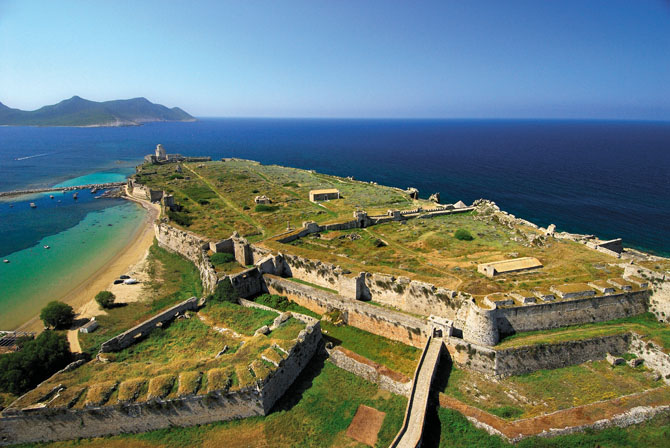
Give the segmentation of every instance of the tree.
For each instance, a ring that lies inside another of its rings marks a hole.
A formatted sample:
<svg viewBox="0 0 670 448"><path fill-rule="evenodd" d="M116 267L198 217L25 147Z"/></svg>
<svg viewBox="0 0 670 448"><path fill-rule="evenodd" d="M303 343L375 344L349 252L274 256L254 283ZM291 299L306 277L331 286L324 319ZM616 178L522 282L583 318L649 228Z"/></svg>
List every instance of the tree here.
<svg viewBox="0 0 670 448"><path fill-rule="evenodd" d="M50 302L41 310L40 317L46 326L51 328L58 329L66 328L72 325L75 314L73 308L65 303L57 301Z"/></svg>
<svg viewBox="0 0 670 448"><path fill-rule="evenodd" d="M100 291L95 297L96 302L103 308L111 308L113 305L116 297L112 292L104 290L106 291Z"/></svg>
<svg viewBox="0 0 670 448"><path fill-rule="evenodd" d="M454 236L459 240L465 241L469 241L473 240L473 236L470 233L470 232L464 229L459 229L455 232Z"/></svg>
<svg viewBox="0 0 670 448"><path fill-rule="evenodd" d="M71 355L66 336L47 330L33 340L26 342L18 352L10 353L0 356L0 392L7 392L19 395L29 390L71 362Z"/></svg>
<svg viewBox="0 0 670 448"><path fill-rule="evenodd" d="M215 302L226 302L237 303L238 299L238 294L231 282L228 278L224 278L223 280L218 283L215 289L214 293L209 296L209 299Z"/></svg>

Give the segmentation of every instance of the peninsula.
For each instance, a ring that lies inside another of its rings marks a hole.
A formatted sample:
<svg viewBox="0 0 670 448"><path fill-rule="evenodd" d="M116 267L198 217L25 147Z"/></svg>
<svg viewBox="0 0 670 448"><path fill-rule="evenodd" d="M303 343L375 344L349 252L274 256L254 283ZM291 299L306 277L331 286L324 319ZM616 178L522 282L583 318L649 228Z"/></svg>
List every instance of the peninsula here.
<svg viewBox="0 0 670 448"><path fill-rule="evenodd" d="M153 103L143 97L123 100L117 100L101 102L90 101L76 96L53 105L48 105L33 111L26 111L12 108L0 103L0 125L23 126L63 126L94 127L135 126L151 122L186 122L195 121L194 117L177 107L169 108L162 105Z"/></svg>
<svg viewBox="0 0 670 448"><path fill-rule="evenodd" d="M470 437L489 442L488 446L537 446L538 437L575 437L583 442L607 433L572 434L588 429L612 428L643 438L667 423L670 412L670 260L623 247L621 239L607 240L541 227L503 211L493 201L443 203L438 192L423 200L416 188L403 189L310 171L232 158L184 157L158 145L123 188L121 194L156 211L145 287L132 301L94 313L96 318L68 331L73 354L54 375L5 395L0 421L0 445L121 435L128 444L138 439L133 433L152 431L190 437L185 427L198 425L197 437L216 441L240 439L240 446L352 446L356 441L370 446L415 447L428 438ZM446 430L455 421L468 435ZM434 406L440 427L429 416Z"/></svg>

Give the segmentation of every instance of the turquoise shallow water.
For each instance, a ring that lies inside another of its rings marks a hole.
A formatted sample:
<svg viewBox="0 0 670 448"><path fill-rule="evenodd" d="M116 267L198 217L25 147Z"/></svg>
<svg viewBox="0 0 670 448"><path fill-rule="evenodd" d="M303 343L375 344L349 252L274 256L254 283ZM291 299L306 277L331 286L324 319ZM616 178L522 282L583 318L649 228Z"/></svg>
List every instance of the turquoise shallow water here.
<svg viewBox="0 0 670 448"><path fill-rule="evenodd" d="M12 262L0 264L0 305L2 309L0 316L0 330L11 330L36 315L44 304L54 299L90 276L111 259L131 240L141 225L146 212L135 203L117 200L113 206L88 213L79 223L64 231L43 238L34 246L3 256ZM43 245L49 245L51 249L44 249Z"/></svg>
<svg viewBox="0 0 670 448"><path fill-rule="evenodd" d="M67 187L85 185L118 182L125 181L127 176L125 174L118 172L96 172L90 174L84 175L55 184L54 187Z"/></svg>

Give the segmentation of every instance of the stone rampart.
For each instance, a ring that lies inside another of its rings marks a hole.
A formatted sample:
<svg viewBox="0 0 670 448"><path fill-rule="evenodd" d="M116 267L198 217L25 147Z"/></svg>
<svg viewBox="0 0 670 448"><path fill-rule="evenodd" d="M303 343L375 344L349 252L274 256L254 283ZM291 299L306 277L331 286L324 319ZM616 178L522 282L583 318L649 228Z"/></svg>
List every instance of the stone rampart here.
<svg viewBox="0 0 670 448"><path fill-rule="evenodd" d="M272 275L263 275L267 290L271 293L282 295L304 307L319 314L324 314L334 310L341 310L345 323L375 334L413 346L422 347L431 331L426 320L366 303L344 298L328 292Z"/></svg>
<svg viewBox="0 0 670 448"><path fill-rule="evenodd" d="M238 295L245 298L263 292L262 280L262 276L259 270L255 267L230 276L229 278Z"/></svg>
<svg viewBox="0 0 670 448"><path fill-rule="evenodd" d="M572 325L611 320L640 314L647 311L649 294L647 290L601 296L545 303L530 304L516 307L498 307L495 314L496 324L501 335L506 335L518 332L557 328Z"/></svg>
<svg viewBox="0 0 670 448"><path fill-rule="evenodd" d="M218 281L218 276L208 256L209 242L193 233L183 230L178 229L166 223L160 222L156 222L154 227L156 238L160 246L177 253L194 263L199 272L205 295L213 292Z"/></svg>
<svg viewBox="0 0 670 448"><path fill-rule="evenodd" d="M631 341L629 351L644 360L644 365L649 368L659 373L665 382L665 383L670 384L670 356L661 349L662 348L655 343L650 341L644 341L637 333L631 333Z"/></svg>
<svg viewBox="0 0 670 448"><path fill-rule="evenodd" d="M348 371L373 383L377 384L380 388L399 395L409 396L411 389L412 383L410 378L406 378L396 372L389 371L386 367L373 362L345 349L341 347L337 347L328 350L330 361L338 367Z"/></svg>
<svg viewBox="0 0 670 448"><path fill-rule="evenodd" d="M322 345L322 336L319 322L309 317L310 321L299 334L296 343L274 371L266 378L252 386L232 391L219 391L202 395L182 397L170 400L154 399L146 402L130 404L119 404L79 409L57 408L5 409L0 420L0 445L54 441L81 438L97 437L122 433L137 433L177 426L190 426L262 415L267 415L277 401L292 384Z"/></svg>
<svg viewBox="0 0 670 448"><path fill-rule="evenodd" d="M198 308L198 298L193 297L166 310L130 329L103 343L100 348L100 353L117 352L133 344L140 338L146 335L158 326L170 321L186 311L195 310Z"/></svg>
<svg viewBox="0 0 670 448"><path fill-rule="evenodd" d="M501 377L524 374L543 369L555 369L586 362L604 359L607 353L620 355L628 352L631 337L629 333L607 336L580 340L566 341L557 343L525 346L500 350L496 350L494 375Z"/></svg>

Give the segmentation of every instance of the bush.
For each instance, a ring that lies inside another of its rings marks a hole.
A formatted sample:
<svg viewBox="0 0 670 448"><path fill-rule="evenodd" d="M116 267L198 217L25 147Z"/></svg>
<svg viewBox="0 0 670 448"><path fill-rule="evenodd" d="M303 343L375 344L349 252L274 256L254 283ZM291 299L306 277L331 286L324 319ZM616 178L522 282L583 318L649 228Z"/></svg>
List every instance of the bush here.
<svg viewBox="0 0 670 448"><path fill-rule="evenodd" d="M40 319L44 322L45 326L57 329L67 328L71 326L74 320L75 313L71 306L59 301L51 301L41 310Z"/></svg>
<svg viewBox="0 0 670 448"><path fill-rule="evenodd" d="M233 254L227 253L214 253L210 258L211 262L216 266L222 265L226 263L229 263L235 261L235 258Z"/></svg>
<svg viewBox="0 0 670 448"><path fill-rule="evenodd" d="M216 302L223 302L238 303L238 295L230 280L226 278L219 282L216 287L214 293L209 296L209 300Z"/></svg>
<svg viewBox="0 0 670 448"><path fill-rule="evenodd" d="M34 339L25 343L20 351L0 356L0 391L20 395L31 389L68 364L72 360L66 336L47 330Z"/></svg>
<svg viewBox="0 0 670 448"><path fill-rule="evenodd" d="M172 211L173 210L167 210L167 214L170 220L175 222L180 225L187 227L192 224L192 218L184 213Z"/></svg>
<svg viewBox="0 0 670 448"><path fill-rule="evenodd" d="M273 206L265 204L259 204L255 206L255 211L258 212L272 212L276 211L279 207L277 206Z"/></svg>
<svg viewBox="0 0 670 448"><path fill-rule="evenodd" d="M170 180L179 179L184 179L184 176L180 174L174 174L169 177Z"/></svg>
<svg viewBox="0 0 670 448"><path fill-rule="evenodd" d="M264 305L282 311L286 311L290 308L291 303L286 297L274 294L266 294L261 295L254 300L256 302Z"/></svg>
<svg viewBox="0 0 670 448"><path fill-rule="evenodd" d="M458 229L455 233L454 235L456 239L464 241L469 241L473 240L473 236L470 233L470 232L464 229Z"/></svg>
<svg viewBox="0 0 670 448"><path fill-rule="evenodd" d="M116 298L114 294L109 291L100 291L95 297L96 302L103 308L111 308L113 305Z"/></svg>

